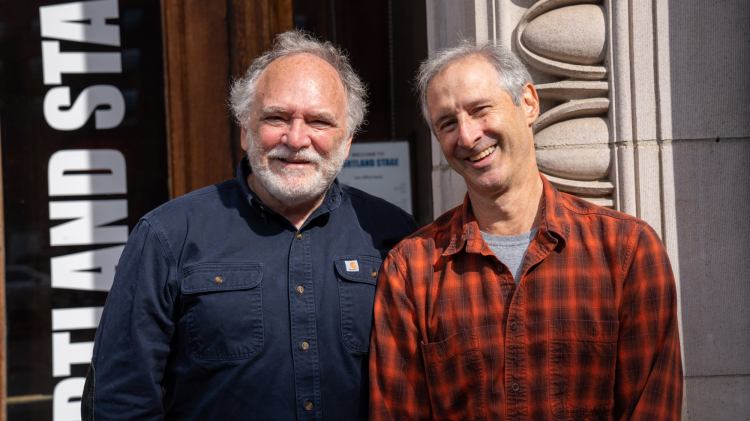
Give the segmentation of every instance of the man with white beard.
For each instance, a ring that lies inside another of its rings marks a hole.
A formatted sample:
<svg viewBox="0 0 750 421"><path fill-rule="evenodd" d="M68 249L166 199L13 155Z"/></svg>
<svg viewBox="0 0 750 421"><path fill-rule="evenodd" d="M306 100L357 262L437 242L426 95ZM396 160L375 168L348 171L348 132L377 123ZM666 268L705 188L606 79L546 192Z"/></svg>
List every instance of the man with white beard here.
<svg viewBox="0 0 750 421"><path fill-rule="evenodd" d="M143 217L132 233L120 261L95 339L95 348L82 403L83 419L275 419L346 420L367 419L367 359L375 284L383 256L389 248L416 228L410 216L391 204L335 181L366 111L365 88L343 54L330 43L322 43L293 30L279 36L273 48L254 61L244 78L233 84L231 105L242 132L241 145L248 155L239 166L236 178L189 194L165 204Z"/></svg>

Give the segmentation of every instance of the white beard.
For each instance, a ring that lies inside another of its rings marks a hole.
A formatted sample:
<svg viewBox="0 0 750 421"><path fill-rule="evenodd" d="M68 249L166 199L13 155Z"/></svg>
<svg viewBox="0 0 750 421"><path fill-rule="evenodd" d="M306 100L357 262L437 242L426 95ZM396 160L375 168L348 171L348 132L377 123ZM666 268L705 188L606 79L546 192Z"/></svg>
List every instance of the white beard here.
<svg viewBox="0 0 750 421"><path fill-rule="evenodd" d="M347 156L346 142L342 139L339 145L331 151L328 157L319 154L314 148L310 147L294 152L282 144L277 145L269 151L265 151L248 131L247 135L249 146L247 154L251 169L253 174L263 188L277 200L286 205L291 206L315 200L325 193L340 171ZM268 164L276 158L305 160L313 164L315 169L284 169L273 168Z"/></svg>

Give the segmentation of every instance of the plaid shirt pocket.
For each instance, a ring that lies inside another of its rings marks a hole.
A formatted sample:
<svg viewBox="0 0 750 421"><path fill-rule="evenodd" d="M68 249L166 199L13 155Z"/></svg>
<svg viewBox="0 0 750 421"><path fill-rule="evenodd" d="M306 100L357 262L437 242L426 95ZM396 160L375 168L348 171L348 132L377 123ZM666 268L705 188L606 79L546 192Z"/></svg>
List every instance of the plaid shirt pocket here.
<svg viewBox="0 0 750 421"><path fill-rule="evenodd" d="M483 420L487 418L488 371L484 365L476 329L455 334L439 342L421 344L425 365L427 385L432 411L432 418L436 420Z"/></svg>
<svg viewBox="0 0 750 421"><path fill-rule="evenodd" d="M612 416L614 404L614 377L617 354L618 321L570 320L554 320L551 326L550 361L551 387L551 401L555 419L566 420L609 420Z"/></svg>

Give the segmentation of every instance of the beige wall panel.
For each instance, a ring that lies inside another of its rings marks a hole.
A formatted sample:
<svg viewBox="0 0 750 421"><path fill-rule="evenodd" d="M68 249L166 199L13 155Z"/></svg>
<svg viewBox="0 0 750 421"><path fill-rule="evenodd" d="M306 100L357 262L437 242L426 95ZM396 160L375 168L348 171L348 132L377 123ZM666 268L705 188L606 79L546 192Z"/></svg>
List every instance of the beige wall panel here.
<svg viewBox="0 0 750 421"><path fill-rule="evenodd" d="M685 398L689 403L686 420L705 421L734 421L747 420L750 413L750 400L747 395L740 392L750 390L750 376L735 376L727 377L721 376L719 377L700 377L687 379L687 393Z"/></svg>
<svg viewBox="0 0 750 421"><path fill-rule="evenodd" d="M689 376L734 375L750 375L750 258L750 171L750 138L735 141L717 142L712 140L685 142L673 145L674 153L677 236L679 240L679 259L682 289L682 304L685 359L685 373Z"/></svg>
<svg viewBox="0 0 750 421"><path fill-rule="evenodd" d="M743 0L710 1L705 0L677 1L671 0L665 17L669 30L668 38L671 109L663 110L671 114L671 133L666 130L665 137L673 139L738 138L750 136L750 28L750 2Z"/></svg>

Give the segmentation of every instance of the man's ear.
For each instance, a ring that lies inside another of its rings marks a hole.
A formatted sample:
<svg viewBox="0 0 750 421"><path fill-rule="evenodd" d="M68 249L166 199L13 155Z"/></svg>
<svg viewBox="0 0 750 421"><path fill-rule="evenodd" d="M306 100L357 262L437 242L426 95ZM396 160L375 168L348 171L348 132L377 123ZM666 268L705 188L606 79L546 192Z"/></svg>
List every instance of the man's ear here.
<svg viewBox="0 0 750 421"><path fill-rule="evenodd" d="M345 139L346 145L346 153L345 155L348 159L350 151L353 139L353 135L352 134L346 141Z"/></svg>
<svg viewBox="0 0 750 421"><path fill-rule="evenodd" d="M527 82L522 89L521 94L521 106L526 117L527 123L530 126L536 121L539 115L540 107L538 94L533 84Z"/></svg>
<svg viewBox="0 0 750 421"><path fill-rule="evenodd" d="M249 145L247 137L247 132L246 128L242 127L241 130L241 148L246 152L248 151L249 147Z"/></svg>

